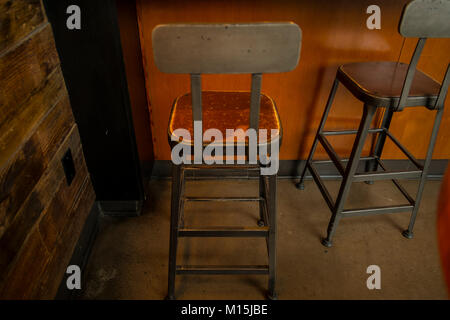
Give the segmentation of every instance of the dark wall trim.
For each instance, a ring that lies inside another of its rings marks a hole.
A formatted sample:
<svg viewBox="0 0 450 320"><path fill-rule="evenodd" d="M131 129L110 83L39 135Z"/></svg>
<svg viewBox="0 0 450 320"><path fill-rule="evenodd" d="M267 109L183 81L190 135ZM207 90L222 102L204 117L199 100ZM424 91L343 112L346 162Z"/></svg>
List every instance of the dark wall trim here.
<svg viewBox="0 0 450 320"><path fill-rule="evenodd" d="M304 160L281 160L279 168L278 176L282 178L299 178L300 174L305 162ZM171 175L171 160L156 160L153 166L152 179L160 179L169 178ZM432 160L429 171L428 179L441 179L443 176L447 167L449 160L442 160ZM407 160L382 160L390 170L410 170L414 169L413 164ZM337 171L332 164L323 165L318 166L319 173L326 179L336 179L340 177ZM236 175L237 176L227 175L227 178L242 178L242 176ZM311 180L311 176L308 173L307 178ZM362 170L362 167L358 169ZM211 176L207 177L211 179Z"/></svg>
<svg viewBox="0 0 450 320"><path fill-rule="evenodd" d="M74 115L79 129L86 161L98 201L135 201L139 202L145 200L141 167L137 148L126 75L122 52L116 5L114 0L93 1L89 0L44 0L48 18L52 26L57 50L60 57L62 70L68 91ZM66 10L68 6L75 4L81 8L81 30L69 30L66 25L67 14Z"/></svg>
<svg viewBox="0 0 450 320"><path fill-rule="evenodd" d="M115 216L136 216L140 215L143 203L143 201L99 201L99 208L102 214L106 215Z"/></svg>

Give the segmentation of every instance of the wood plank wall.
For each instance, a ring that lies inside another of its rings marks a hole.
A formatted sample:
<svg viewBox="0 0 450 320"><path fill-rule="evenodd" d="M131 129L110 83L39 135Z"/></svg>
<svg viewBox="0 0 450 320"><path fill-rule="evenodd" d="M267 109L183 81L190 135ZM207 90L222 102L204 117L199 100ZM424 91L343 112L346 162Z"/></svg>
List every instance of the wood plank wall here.
<svg viewBox="0 0 450 320"><path fill-rule="evenodd" d="M52 299L55 295L87 216L95 200L95 196L84 159L77 127L74 121L55 46L52 31L40 0L0 0L0 212L0 299ZM72 182L68 185L61 160L69 148L71 150L76 173Z"/></svg>
<svg viewBox="0 0 450 320"><path fill-rule="evenodd" d="M186 0L160 1L156 0L137 0L137 11L139 20L144 66L151 119L155 156L156 160L170 160L170 151L167 141L167 125L172 102L179 95L189 91L189 76L163 74L158 71L153 61L151 31L159 23L212 22L293 21L303 29L303 41L300 63L296 70L288 73L265 75L263 79L262 91L273 97L277 103L283 127L283 144L281 148L281 159L290 160L306 158L319 122L338 66L343 63L376 60L384 60L408 62L412 54L416 39L405 39L396 31L402 9L408 1L372 0L355 1L351 0L228 0L191 1ZM394 134L419 158L424 158L434 117L432 113L420 108L396 114L392 124ZM362 111L362 104L342 88L337 93L335 106L330 115L326 128L336 129L357 128ZM425 48L418 67L441 82L450 57L450 39L430 39ZM203 90L220 89L233 90L250 88L250 76L244 75L234 76L206 75L203 82ZM447 99L446 108L433 158L450 159L450 99ZM366 26L366 9L372 3L381 7L381 30L369 30ZM334 137L332 142L337 152L343 155L349 154L353 137ZM400 159L405 157L391 143L387 143L383 157L389 159ZM327 154L319 148L315 156L324 158ZM369 140L365 150L370 148Z"/></svg>

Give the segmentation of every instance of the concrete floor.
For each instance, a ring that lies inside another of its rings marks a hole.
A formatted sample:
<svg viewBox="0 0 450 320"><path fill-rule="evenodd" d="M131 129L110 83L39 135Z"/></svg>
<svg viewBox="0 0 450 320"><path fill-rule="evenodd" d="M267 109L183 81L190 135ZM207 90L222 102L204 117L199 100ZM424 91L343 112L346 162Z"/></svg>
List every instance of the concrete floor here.
<svg viewBox="0 0 450 320"><path fill-rule="evenodd" d="M436 235L436 204L440 186L440 181L431 181L427 183L415 228L415 237L411 241L402 237L401 232L409 223L409 213L348 218L341 220L334 239L334 247L327 249L321 245L319 239L325 234L330 213L315 184L311 181L306 181L306 188L303 192L296 189L292 180L280 179L278 183L278 201L277 288L279 299L447 299L447 294L440 266ZM167 291L167 268L169 245L170 180L155 180L150 182L149 191L150 196L141 217L121 218L102 217L99 233L86 270L86 282L81 298L86 299L163 299ZM179 259L190 264L267 264L264 239L191 238L180 240ZM264 299L268 276L255 275L225 276L188 276L177 276L176 293L178 299ZM257 203L191 203L186 206L186 226L213 225L255 225L258 215ZM390 182L381 181L371 185L359 183L353 185L347 207L358 207L404 203L403 197ZM227 195L232 196L257 195L257 180L195 180L187 182L187 195ZM367 267L374 264L381 268L381 290L367 290L366 281L369 276L366 272ZM326 181L331 192L335 197L339 185L339 181ZM417 182L405 181L404 186L414 196Z"/></svg>

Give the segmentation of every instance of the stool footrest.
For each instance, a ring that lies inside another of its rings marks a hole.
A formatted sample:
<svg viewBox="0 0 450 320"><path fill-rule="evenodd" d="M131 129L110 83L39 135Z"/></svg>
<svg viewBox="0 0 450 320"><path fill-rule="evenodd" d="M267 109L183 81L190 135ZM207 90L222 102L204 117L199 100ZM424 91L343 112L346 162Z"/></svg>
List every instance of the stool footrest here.
<svg viewBox="0 0 450 320"><path fill-rule="evenodd" d="M381 214L392 213L404 212L411 211L414 207L415 206L409 204L409 205L390 206L378 207L370 208L352 209L348 209L343 211L342 213L344 217L358 216L367 215Z"/></svg>
<svg viewBox="0 0 450 320"><path fill-rule="evenodd" d="M261 170L259 165L245 164L239 165L241 164L230 164L210 165L200 164L198 165L192 164L190 165L185 165L183 166L183 170L200 170L204 171L211 170L228 170L232 169L237 170L248 170L257 171Z"/></svg>
<svg viewBox="0 0 450 320"><path fill-rule="evenodd" d="M408 158L419 170L423 170L424 167L400 142L395 136L393 136L389 130L385 130L386 134L396 145Z"/></svg>
<svg viewBox="0 0 450 320"><path fill-rule="evenodd" d="M336 130L332 131L322 131L321 133L324 135L344 135L357 134L358 131L356 130ZM382 132L385 130L382 128L374 128L368 130L368 133L377 133Z"/></svg>
<svg viewBox="0 0 450 320"><path fill-rule="evenodd" d="M269 227L267 226L259 227L255 228L251 227L213 227L191 228L182 228L178 230L179 237L267 237L269 233Z"/></svg>
<svg viewBox="0 0 450 320"><path fill-rule="evenodd" d="M422 172L421 170L416 170L412 171L385 171L365 173L358 174L354 175L354 176L352 181L356 182L367 181L398 179L418 178L421 176Z"/></svg>
<svg viewBox="0 0 450 320"><path fill-rule="evenodd" d="M178 265L176 268L176 274L208 274L213 275L222 274L226 275L227 274L269 274L269 265L237 265L233 266L229 265Z"/></svg>
<svg viewBox="0 0 450 320"><path fill-rule="evenodd" d="M199 202L212 201L246 201L244 202L253 201L261 201L265 199L261 197L185 197L184 200L187 201Z"/></svg>
<svg viewBox="0 0 450 320"><path fill-rule="evenodd" d="M392 181L397 188L403 195L408 201L411 205L415 205L415 201L412 197L400 183L400 182L395 179L392 179ZM385 171L387 171L386 167L381 159L377 158L377 161L380 167Z"/></svg>
<svg viewBox="0 0 450 320"><path fill-rule="evenodd" d="M315 161L310 161L314 164L322 164L333 163L333 161L331 160L313 160ZM362 157L361 156L360 161L367 161L376 160L377 158L373 156L370 156L366 157ZM351 159L346 158L342 158L341 161L342 162L347 162Z"/></svg>

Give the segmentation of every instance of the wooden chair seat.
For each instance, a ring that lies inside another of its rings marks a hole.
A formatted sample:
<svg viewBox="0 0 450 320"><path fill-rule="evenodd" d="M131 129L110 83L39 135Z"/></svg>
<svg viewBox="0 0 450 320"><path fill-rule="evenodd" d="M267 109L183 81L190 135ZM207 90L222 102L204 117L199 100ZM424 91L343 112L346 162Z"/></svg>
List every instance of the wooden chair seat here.
<svg viewBox="0 0 450 320"><path fill-rule="evenodd" d="M226 133L226 129L242 129L245 131L249 128L250 102L250 92L220 91L203 91L202 96L203 132L211 128L215 128L221 131L223 137L222 141L213 141L216 143L223 143L227 137ZM189 130L192 139L189 141L184 139L182 143L193 144L193 134L192 105L191 94L187 93L177 98L174 103L170 117L168 130L169 140L174 134L174 130L181 128ZM269 143L277 138L281 138L281 124L277 109L273 99L262 93L261 95L259 122L259 129L267 129L267 139L263 138L258 140L258 144ZM271 136L271 129L278 129L278 134L275 136ZM207 144L211 142L206 139L202 143Z"/></svg>
<svg viewBox="0 0 450 320"><path fill-rule="evenodd" d="M395 107L399 100L408 68L408 64L393 62L363 62L341 65L338 70L337 77L355 97L366 103L382 107ZM416 70L407 101L405 106L425 106L430 109L434 108L439 92L441 85L429 76L418 70Z"/></svg>

